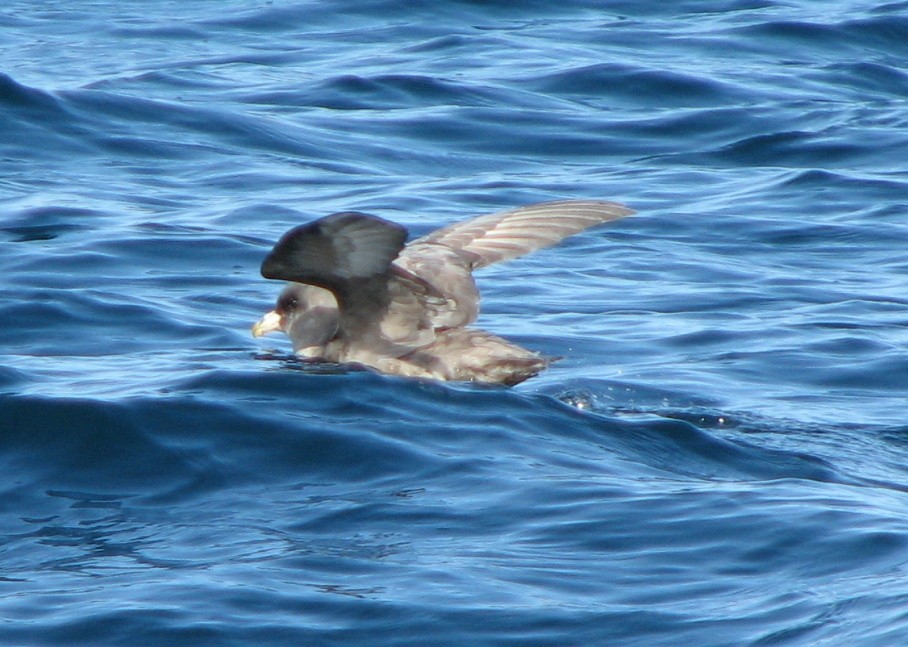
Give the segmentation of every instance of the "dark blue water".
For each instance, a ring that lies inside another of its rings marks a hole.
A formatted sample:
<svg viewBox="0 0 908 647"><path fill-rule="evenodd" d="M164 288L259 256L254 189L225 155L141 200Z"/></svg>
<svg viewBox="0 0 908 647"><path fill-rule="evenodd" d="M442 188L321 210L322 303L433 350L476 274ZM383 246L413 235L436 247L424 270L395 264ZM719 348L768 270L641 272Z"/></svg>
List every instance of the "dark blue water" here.
<svg viewBox="0 0 908 647"><path fill-rule="evenodd" d="M908 3L711 0L676 2L234 2L11 2L0 13L0 643L20 645L900 645L908 637ZM640 214L482 274L483 326L563 361L513 390L428 383L295 362L284 338L251 339L248 328L273 302L280 286L257 275L262 256L286 228L341 209L369 211L423 232L466 217L546 199L597 198L624 201Z"/></svg>

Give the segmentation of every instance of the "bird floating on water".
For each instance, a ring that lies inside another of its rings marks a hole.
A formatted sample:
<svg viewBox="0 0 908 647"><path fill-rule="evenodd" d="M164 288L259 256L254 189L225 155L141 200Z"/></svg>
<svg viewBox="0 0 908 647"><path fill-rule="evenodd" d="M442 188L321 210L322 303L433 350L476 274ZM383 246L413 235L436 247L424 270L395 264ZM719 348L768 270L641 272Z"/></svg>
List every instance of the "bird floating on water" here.
<svg viewBox="0 0 908 647"><path fill-rule="evenodd" d="M633 210L614 202L579 200L541 203L479 217L442 228L405 245L408 234L404 227L375 216L357 212L337 213L295 228L283 235L261 265L262 277L288 281L274 307L251 328L255 337L281 330L291 339L295 353L304 358L360 364L383 373L414 377L514 385L540 373L552 360L485 331L466 327L477 319L480 296L471 272L496 262L505 261L554 244L585 229L632 214Z"/></svg>

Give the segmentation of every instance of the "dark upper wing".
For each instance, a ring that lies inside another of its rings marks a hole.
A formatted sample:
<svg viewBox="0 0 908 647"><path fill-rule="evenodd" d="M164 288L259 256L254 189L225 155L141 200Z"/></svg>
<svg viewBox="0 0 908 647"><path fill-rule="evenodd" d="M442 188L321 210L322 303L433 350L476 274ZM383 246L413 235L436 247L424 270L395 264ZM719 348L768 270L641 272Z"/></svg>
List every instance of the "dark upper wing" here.
<svg viewBox="0 0 908 647"><path fill-rule="evenodd" d="M586 200L570 200L541 203L479 217L468 221L456 223L431 233L414 241L408 248L424 243L440 244L472 255L471 265L474 270L496 262L508 260L554 244L591 226L633 214L633 210L613 202Z"/></svg>
<svg viewBox="0 0 908 647"><path fill-rule="evenodd" d="M392 262L403 248L408 233L404 227L377 217L355 212L344 212L334 214L292 229L282 236L262 263L261 272L265 278L285 280L319 286L330 290L340 297L346 292L355 291L358 283L365 279L388 274Z"/></svg>
<svg viewBox="0 0 908 647"><path fill-rule="evenodd" d="M288 231L278 242L262 263L261 273L264 277L317 286L331 291L337 299L340 311L339 327L351 343L361 341L380 346L389 345L385 352L400 352L429 342L435 336L428 318L427 305L435 299L432 288L422 280L391 264L403 248L407 233L404 227L377 217L355 212L345 212L331 215Z"/></svg>
<svg viewBox="0 0 908 647"><path fill-rule="evenodd" d="M403 247L408 233L404 227L373 216L355 212L344 212L331 215L290 230L278 242L262 263L261 272L265 278L277 279L318 286L330 290L346 313L366 313L379 311L388 304L387 282L391 274L391 264Z"/></svg>

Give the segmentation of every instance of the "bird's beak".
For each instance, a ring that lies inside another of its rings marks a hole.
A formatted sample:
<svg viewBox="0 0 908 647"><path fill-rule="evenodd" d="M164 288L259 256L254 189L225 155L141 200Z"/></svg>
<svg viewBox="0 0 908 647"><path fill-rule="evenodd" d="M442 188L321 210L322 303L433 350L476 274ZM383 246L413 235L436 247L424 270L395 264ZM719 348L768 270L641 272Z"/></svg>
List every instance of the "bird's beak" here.
<svg viewBox="0 0 908 647"><path fill-rule="evenodd" d="M259 337L269 333L282 330L282 316L273 310L267 313L257 322L252 327L251 332L254 337Z"/></svg>

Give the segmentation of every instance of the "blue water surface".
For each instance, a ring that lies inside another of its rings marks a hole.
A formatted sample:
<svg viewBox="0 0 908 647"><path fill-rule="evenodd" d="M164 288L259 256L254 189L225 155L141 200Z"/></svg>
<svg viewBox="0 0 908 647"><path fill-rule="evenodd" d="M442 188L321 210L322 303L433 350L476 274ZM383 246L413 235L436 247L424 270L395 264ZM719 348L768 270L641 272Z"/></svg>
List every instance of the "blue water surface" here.
<svg viewBox="0 0 908 647"><path fill-rule="evenodd" d="M14 2L0 7L0 643L14 645L902 645L908 635L908 2L685 0L678 2L330 2L278 1ZM482 271L483 327L562 360L516 389L424 382L296 361L285 338L252 339L248 328L272 303L281 286L258 276L261 258L285 229L335 211L358 209L403 223L416 235L467 217L547 199L611 198L636 208L638 215L572 238L556 248Z"/></svg>

